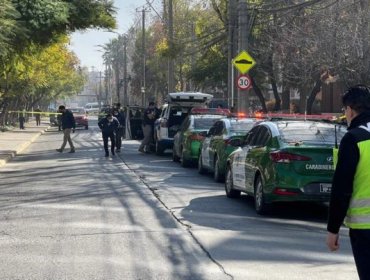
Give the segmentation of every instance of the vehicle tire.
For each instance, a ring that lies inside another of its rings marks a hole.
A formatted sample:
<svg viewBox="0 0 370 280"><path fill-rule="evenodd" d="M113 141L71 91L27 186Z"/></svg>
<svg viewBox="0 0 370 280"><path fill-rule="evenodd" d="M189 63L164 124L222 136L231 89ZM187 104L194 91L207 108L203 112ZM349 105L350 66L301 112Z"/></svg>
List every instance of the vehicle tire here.
<svg viewBox="0 0 370 280"><path fill-rule="evenodd" d="M189 167L190 165L190 161L184 158L184 153L183 149L181 149L182 153L181 154L181 166L184 167Z"/></svg>
<svg viewBox="0 0 370 280"><path fill-rule="evenodd" d="M224 176L220 173L219 162L219 158L217 155L215 159L214 163L215 161L214 168L214 180L217 182L223 182L224 180Z"/></svg>
<svg viewBox="0 0 370 280"><path fill-rule="evenodd" d="M225 188L226 196L229 198L237 198L240 196L241 192L233 188L233 179L231 166L228 166L227 168L225 182Z"/></svg>
<svg viewBox="0 0 370 280"><path fill-rule="evenodd" d="M262 180L260 176L258 176L255 182L254 191L254 197L255 207L256 213L261 215L265 214L269 211L270 207L269 206L271 205L266 204L265 201L263 189L263 185Z"/></svg>
<svg viewBox="0 0 370 280"><path fill-rule="evenodd" d="M172 154L172 158L173 162L180 162L180 156L179 158L176 154L175 147L173 147Z"/></svg>
<svg viewBox="0 0 370 280"><path fill-rule="evenodd" d="M203 166L202 157L200 152L200 154L198 160L198 173L201 174L206 174L206 170Z"/></svg>
<svg viewBox="0 0 370 280"><path fill-rule="evenodd" d="M164 148L158 141L155 143L155 149L156 155L163 155L165 149Z"/></svg>
<svg viewBox="0 0 370 280"><path fill-rule="evenodd" d="M89 125L85 126L85 130L88 130L88 126Z"/></svg>

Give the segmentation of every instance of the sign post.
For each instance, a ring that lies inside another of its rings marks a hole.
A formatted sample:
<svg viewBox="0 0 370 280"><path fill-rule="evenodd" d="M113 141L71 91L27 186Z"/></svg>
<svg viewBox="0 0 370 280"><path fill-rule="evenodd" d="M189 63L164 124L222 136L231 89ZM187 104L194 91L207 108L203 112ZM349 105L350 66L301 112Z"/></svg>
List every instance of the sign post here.
<svg viewBox="0 0 370 280"><path fill-rule="evenodd" d="M245 74L246 73L252 68L256 65L256 63L254 59L250 56L248 52L244 51L241 51L232 61L234 66L238 69L241 74Z"/></svg>
<svg viewBox="0 0 370 280"><path fill-rule="evenodd" d="M247 75L240 75L237 80L237 87L241 90L247 90L251 88L252 84L250 77Z"/></svg>
<svg viewBox="0 0 370 280"><path fill-rule="evenodd" d="M256 62L247 51L243 50L232 60L232 63L238 70L242 75L239 76L237 80L234 80L234 79L233 75L231 80L237 82L237 86L239 90L238 93L238 105L239 109L243 106L249 106L249 99L248 95L243 95L243 98L240 94L242 90L246 90L250 89L252 83L251 82L251 78L245 74L256 65ZM232 98L234 101L234 94L232 90ZM242 104L245 102L246 100L246 104Z"/></svg>

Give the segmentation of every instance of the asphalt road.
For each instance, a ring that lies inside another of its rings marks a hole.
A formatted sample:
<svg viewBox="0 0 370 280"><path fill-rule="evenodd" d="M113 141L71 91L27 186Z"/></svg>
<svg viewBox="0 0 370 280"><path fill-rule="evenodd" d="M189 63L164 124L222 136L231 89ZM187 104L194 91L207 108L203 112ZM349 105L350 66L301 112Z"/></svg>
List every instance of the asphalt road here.
<svg viewBox="0 0 370 280"><path fill-rule="evenodd" d="M125 141L121 155L116 157L104 158L100 134L93 119L88 131L78 130L73 136L76 147L76 154L54 152L60 146L62 134L53 129L43 135L26 151L4 167L0 168L0 279L233 279L357 279L346 230L342 231L340 252L328 253L325 244L326 208L322 206L302 205L284 205L277 207L272 215L264 217L255 214L252 199L245 196L235 200L226 198L222 184L214 182L210 176L200 176L195 169L186 169L171 161L170 152L162 157L137 153L138 141Z"/></svg>

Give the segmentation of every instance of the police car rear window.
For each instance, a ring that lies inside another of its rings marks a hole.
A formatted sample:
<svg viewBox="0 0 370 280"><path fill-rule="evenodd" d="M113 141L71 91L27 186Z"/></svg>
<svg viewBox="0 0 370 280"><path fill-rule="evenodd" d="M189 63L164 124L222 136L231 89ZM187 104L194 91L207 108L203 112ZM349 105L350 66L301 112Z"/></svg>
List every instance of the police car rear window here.
<svg viewBox="0 0 370 280"><path fill-rule="evenodd" d="M303 122L280 122L277 124L281 136L281 140L287 143L298 143L316 145L335 145L335 125L325 123L317 122ZM337 128L337 142L339 143L342 138L346 132L345 127L339 125Z"/></svg>

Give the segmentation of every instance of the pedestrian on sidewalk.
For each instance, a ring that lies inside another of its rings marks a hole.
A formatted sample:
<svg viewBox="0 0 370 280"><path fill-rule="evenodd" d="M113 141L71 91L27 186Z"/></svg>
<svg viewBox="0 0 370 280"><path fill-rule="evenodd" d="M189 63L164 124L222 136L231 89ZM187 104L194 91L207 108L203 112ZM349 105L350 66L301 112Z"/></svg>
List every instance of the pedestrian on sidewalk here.
<svg viewBox="0 0 370 280"><path fill-rule="evenodd" d="M63 131L64 136L63 137L63 141L62 145L60 149L56 149L57 152L63 152L67 142L67 140L70 146L70 153L74 153L75 152L75 148L72 141L71 136L70 134L75 132L75 120L72 112L71 111L66 109L65 106L61 105L60 107L59 105L59 112L62 113L61 118L61 127Z"/></svg>
<svg viewBox="0 0 370 280"><path fill-rule="evenodd" d="M105 157L109 157L108 141L111 140L111 153L114 157L115 153L115 146L116 134L118 129L120 125L119 121L109 113L97 123L102 132L103 144L104 142Z"/></svg>
<svg viewBox="0 0 370 280"><path fill-rule="evenodd" d="M362 85L358 85L350 88L345 92L342 98L343 107L348 125L348 131L342 139L339 147L338 160L333 179L327 228L328 232L326 242L328 247L331 251L335 251L339 249L339 230L343 222L348 226L352 249L358 273L361 280L370 279L370 171L369 167L370 161L370 89Z"/></svg>
<svg viewBox="0 0 370 280"><path fill-rule="evenodd" d="M40 115L41 111L39 106L33 111L37 112L35 114L36 125L39 126L40 126L41 122L41 113Z"/></svg>

